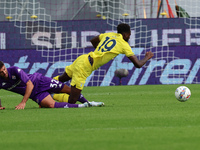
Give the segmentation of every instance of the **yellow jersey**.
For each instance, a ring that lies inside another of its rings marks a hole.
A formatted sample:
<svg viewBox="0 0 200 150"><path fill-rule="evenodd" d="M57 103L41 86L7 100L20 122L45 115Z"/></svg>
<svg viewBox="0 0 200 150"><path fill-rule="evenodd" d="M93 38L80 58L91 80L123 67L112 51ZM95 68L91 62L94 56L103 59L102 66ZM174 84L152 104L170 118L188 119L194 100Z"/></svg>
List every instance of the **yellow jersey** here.
<svg viewBox="0 0 200 150"><path fill-rule="evenodd" d="M99 36L100 42L94 52L90 52L89 54L93 59L93 63L92 67L94 71L95 70L99 68L101 66L107 63L118 55L120 54L124 54L128 57L134 55L130 46L123 38L121 34L112 32L108 33L100 34Z"/></svg>

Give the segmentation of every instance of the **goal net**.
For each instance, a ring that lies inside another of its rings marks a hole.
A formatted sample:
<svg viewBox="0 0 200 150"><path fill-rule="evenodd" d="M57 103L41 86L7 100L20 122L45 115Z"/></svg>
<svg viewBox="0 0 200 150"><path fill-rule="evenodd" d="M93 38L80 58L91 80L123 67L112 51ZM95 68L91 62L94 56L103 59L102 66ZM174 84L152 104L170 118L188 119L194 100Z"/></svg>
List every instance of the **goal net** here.
<svg viewBox="0 0 200 150"><path fill-rule="evenodd" d="M124 55L120 55L106 65L101 67L90 76L87 80L85 86L99 86L114 85L118 84L118 78L114 76L115 69L123 68L129 71L128 77L124 78L122 83L126 85L159 84L184 84L199 83L198 79L199 69L198 53L199 37L199 15L200 2L197 0L190 1L184 0L117 0L112 1L106 0L13 0L1 0L0 3L0 37L1 59L9 65L17 65L25 69L28 73L41 72L45 75L52 77L61 73L64 71L65 66L69 65L79 56L94 50L89 40L93 37L105 32L116 32L116 28L119 23L126 23L130 25L132 33L129 43L133 51L138 58L142 59L147 51L153 51L154 57L149 61L142 68L138 69L133 66ZM194 46L196 50L191 50Z"/></svg>

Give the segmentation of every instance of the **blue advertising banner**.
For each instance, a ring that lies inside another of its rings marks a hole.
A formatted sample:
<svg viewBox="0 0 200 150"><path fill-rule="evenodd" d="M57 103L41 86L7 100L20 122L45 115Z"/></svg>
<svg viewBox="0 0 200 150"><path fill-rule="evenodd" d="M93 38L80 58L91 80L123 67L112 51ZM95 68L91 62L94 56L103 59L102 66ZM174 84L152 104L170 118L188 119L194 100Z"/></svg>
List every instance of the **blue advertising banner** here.
<svg viewBox="0 0 200 150"><path fill-rule="evenodd" d="M122 68L129 70L129 76L122 78L122 85L134 85L157 84L184 84L199 83L200 74L199 70L200 64L199 56L200 58L200 36L196 36L200 33L200 29L192 29L190 25L185 24L183 19L173 18L175 19L144 19L141 23L141 28L145 25L149 32L139 32L137 28L134 28L129 42L135 54L143 56L148 49L154 52L154 58L148 62L145 66L139 69L135 68L133 64L124 55L120 55L93 73L86 81L85 86L102 86L119 85L119 78L114 75L115 69ZM0 60L5 62L6 66L7 67L15 65L23 69L25 72L30 73L39 72L46 76L51 77L61 74L64 70L65 66L70 65L80 54L87 53L94 50L89 40L93 37L102 33L111 31L112 27L103 20L83 20L79 21L61 21L49 23L45 22L25 22L21 23L11 22L0 22Z"/></svg>
<svg viewBox="0 0 200 150"><path fill-rule="evenodd" d="M174 52L175 60L168 57L161 59L162 60L153 59L147 63L147 66L139 69L135 68L134 66L125 55L120 55L118 56L107 64L101 67L101 69L93 72L93 73L88 79L85 86L100 86L119 85L119 78L115 77L114 72L116 69L121 68L127 69L129 72L129 76L122 78L122 85L134 85L157 84L185 84L198 83L200 76L200 58L200 47L196 46L178 46L169 48L175 51ZM40 52L33 50L0 50L0 60L5 62L6 67L13 66L17 66L23 69L25 72L30 73L39 72L48 77L53 77L59 74L64 70L65 66L69 65L73 62L60 62L52 63L46 62L46 58L42 57ZM132 50L137 54L143 52L143 50L136 48ZM87 49L88 52L93 49ZM168 62L166 65L166 60ZM158 71L160 69L163 71Z"/></svg>

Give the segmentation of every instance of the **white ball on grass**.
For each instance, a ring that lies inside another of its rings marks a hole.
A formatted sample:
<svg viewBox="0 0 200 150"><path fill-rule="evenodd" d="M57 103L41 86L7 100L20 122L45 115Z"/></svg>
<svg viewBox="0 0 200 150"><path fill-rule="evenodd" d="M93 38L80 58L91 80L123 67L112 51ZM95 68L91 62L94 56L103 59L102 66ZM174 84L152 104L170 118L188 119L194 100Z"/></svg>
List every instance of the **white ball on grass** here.
<svg viewBox="0 0 200 150"><path fill-rule="evenodd" d="M175 91L175 96L178 101L183 102L187 101L191 96L191 92L189 88L185 86L179 86Z"/></svg>

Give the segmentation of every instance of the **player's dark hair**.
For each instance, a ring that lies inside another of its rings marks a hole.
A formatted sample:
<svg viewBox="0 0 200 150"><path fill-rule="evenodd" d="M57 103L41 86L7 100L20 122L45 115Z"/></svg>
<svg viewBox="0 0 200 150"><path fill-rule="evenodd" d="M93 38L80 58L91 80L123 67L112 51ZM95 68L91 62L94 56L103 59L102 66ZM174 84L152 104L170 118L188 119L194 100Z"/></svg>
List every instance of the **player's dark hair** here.
<svg viewBox="0 0 200 150"><path fill-rule="evenodd" d="M123 33L130 33L130 26L128 24L122 23L118 25L117 28L117 32L122 34Z"/></svg>
<svg viewBox="0 0 200 150"><path fill-rule="evenodd" d="M4 65L4 64L1 60L0 62L0 67L1 69Z"/></svg>

